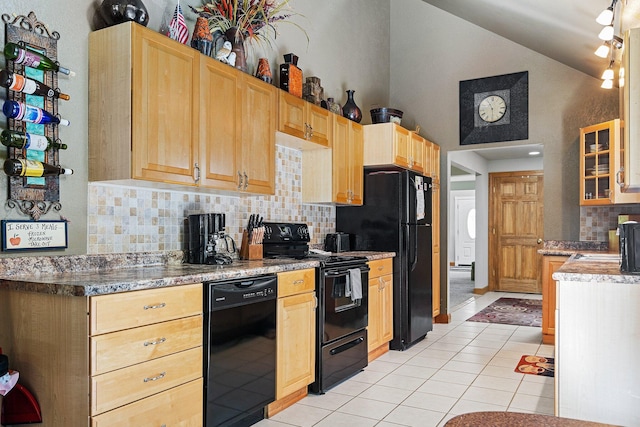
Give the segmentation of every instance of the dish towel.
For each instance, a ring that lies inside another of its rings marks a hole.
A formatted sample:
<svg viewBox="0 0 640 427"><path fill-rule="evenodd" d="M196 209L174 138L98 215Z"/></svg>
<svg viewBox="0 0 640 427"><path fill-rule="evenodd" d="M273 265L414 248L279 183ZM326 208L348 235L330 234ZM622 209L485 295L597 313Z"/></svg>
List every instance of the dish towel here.
<svg viewBox="0 0 640 427"><path fill-rule="evenodd" d="M363 298L361 275L361 271L358 267L354 269L348 269L351 288L351 296L352 302Z"/></svg>

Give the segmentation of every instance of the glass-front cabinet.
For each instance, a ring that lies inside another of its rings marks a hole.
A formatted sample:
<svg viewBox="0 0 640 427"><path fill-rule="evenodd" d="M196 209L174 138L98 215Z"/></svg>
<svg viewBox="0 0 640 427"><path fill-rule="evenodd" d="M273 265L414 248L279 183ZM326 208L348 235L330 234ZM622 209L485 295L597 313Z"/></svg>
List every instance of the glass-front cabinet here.
<svg viewBox="0 0 640 427"><path fill-rule="evenodd" d="M598 124L581 129L581 169L580 167L581 178L580 182L581 186L581 205L599 205L612 203L610 196L612 186L610 168L613 164L611 154L613 149L614 141L617 131L619 137L619 126L615 126L620 120L614 120L614 121Z"/></svg>
<svg viewBox="0 0 640 427"><path fill-rule="evenodd" d="M597 124L580 129L580 205L602 205L632 203L640 202L640 193L634 193L624 192L624 163L625 155L624 151L622 122L619 118L609 121Z"/></svg>

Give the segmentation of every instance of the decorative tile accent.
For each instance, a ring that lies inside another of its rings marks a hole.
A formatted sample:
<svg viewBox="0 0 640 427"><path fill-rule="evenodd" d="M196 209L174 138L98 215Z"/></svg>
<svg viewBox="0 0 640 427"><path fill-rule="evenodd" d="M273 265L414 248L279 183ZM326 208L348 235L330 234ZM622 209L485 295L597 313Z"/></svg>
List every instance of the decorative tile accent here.
<svg viewBox="0 0 640 427"><path fill-rule="evenodd" d="M605 242L608 241L608 231L617 228L618 220L618 215L627 214L640 214L640 204L630 204L628 205L600 206L584 206L580 207L580 240L589 240Z"/></svg>
<svg viewBox="0 0 640 427"><path fill-rule="evenodd" d="M185 230L186 218L191 214L214 212L225 213L227 233L239 244L243 230L251 213L260 213L267 221L299 222L306 223L312 227L312 245L322 244L325 234L335 232L335 207L331 206L302 204L302 157L300 151L276 145L276 188L274 196L261 196L251 195L233 196L131 187L106 183L89 183L88 206L87 254L100 254L185 250Z"/></svg>

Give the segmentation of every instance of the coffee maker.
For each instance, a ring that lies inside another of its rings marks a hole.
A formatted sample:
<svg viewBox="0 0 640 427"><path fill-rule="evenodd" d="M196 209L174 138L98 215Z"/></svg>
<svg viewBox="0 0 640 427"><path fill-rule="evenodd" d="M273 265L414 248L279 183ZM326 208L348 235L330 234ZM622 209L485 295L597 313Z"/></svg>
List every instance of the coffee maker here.
<svg viewBox="0 0 640 427"><path fill-rule="evenodd" d="M216 258L216 243L221 237L224 238L225 222L225 214L221 213L208 213L204 214L194 214L188 216L188 262L194 264L215 264L220 263Z"/></svg>

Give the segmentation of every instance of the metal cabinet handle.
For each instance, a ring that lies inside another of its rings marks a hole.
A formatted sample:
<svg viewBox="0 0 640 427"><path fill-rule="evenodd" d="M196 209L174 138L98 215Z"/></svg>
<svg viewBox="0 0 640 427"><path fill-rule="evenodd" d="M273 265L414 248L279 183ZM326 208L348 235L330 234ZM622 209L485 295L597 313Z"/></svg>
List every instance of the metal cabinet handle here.
<svg viewBox="0 0 640 427"><path fill-rule="evenodd" d="M244 173L244 184L243 189L246 190L248 186L248 177L246 173L246 170Z"/></svg>
<svg viewBox="0 0 640 427"><path fill-rule="evenodd" d="M624 167L621 167L616 173L616 183L622 188L624 185L623 178L622 180L622 175L624 172Z"/></svg>
<svg viewBox="0 0 640 427"><path fill-rule="evenodd" d="M242 187L242 176L240 171L238 171L238 184L237 189L241 189Z"/></svg>
<svg viewBox="0 0 640 427"><path fill-rule="evenodd" d="M148 377L143 380L143 382L150 382L158 380L164 378L166 375L166 371L165 371L154 377Z"/></svg>
<svg viewBox="0 0 640 427"><path fill-rule="evenodd" d="M200 172L200 168L198 164L199 163L195 163L194 168L194 179L195 183L198 183L200 180L201 175Z"/></svg>
<svg viewBox="0 0 640 427"><path fill-rule="evenodd" d="M381 291L386 287L386 283L382 277L380 277L378 278L379 286L379 290Z"/></svg>
<svg viewBox="0 0 640 427"><path fill-rule="evenodd" d="M145 305L143 308L145 309L143 310L154 309L164 308L166 305L166 303L159 303L161 304L149 305Z"/></svg>
<svg viewBox="0 0 640 427"><path fill-rule="evenodd" d="M378 271L382 271L384 268L385 267L381 265L377 267Z"/></svg>
<svg viewBox="0 0 640 427"><path fill-rule="evenodd" d="M162 338L152 341L148 341L144 342L143 346L157 345L165 342L167 338L163 337Z"/></svg>
<svg viewBox="0 0 640 427"><path fill-rule="evenodd" d="M292 283L295 285L303 284L306 281L303 279L299 279L297 280L296 280Z"/></svg>

